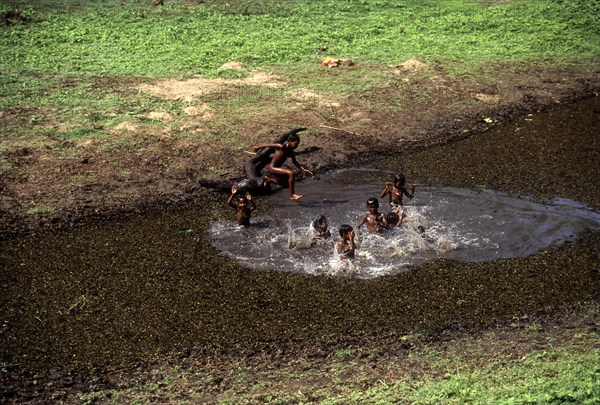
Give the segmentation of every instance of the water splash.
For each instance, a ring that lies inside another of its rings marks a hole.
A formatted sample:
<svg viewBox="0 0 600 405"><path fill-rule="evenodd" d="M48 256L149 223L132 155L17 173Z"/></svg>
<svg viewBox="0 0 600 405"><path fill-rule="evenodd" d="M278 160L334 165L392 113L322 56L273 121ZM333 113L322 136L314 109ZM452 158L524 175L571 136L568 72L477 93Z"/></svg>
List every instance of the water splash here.
<svg viewBox="0 0 600 405"><path fill-rule="evenodd" d="M340 224L356 226L366 211L366 200L380 193L391 173L367 169L354 169L335 172L316 180L303 182L298 186L305 197L298 202L290 202L285 191L267 197L274 208L269 217L253 218L249 228L237 227L233 220L214 224L209 231L213 244L225 254L251 268L293 271L309 274L369 278L395 274L409 266L440 258L468 261L480 261L529 255L547 246L575 239L582 232L588 229L597 229L600 225L600 214L576 202L564 199L557 199L545 204L489 190L419 187L413 200L404 207L408 215L401 228L389 230L382 234L368 234L364 228L356 236L357 249L355 261L341 261L334 249ZM328 217L332 236L325 240L312 241L308 236L310 221L321 213ZM386 213L391 210L382 200L380 211Z"/></svg>

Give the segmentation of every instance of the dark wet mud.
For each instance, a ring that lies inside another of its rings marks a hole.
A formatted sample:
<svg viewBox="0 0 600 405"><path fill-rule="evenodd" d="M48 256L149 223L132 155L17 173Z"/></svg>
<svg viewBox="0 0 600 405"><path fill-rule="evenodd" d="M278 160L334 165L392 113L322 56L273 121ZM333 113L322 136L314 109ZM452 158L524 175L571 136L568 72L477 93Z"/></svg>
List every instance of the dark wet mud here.
<svg viewBox="0 0 600 405"><path fill-rule="evenodd" d="M571 199L596 208L600 207L600 191L596 179L600 178L600 130L600 97L593 97L574 104L559 107L550 113L529 114L504 127L497 127L492 123L489 130L467 139L418 153L406 153L396 159L389 159L381 165L393 171L403 170L409 180L425 184L461 187L481 187L509 193L533 196L541 200L562 197Z"/></svg>
<svg viewBox="0 0 600 405"><path fill-rule="evenodd" d="M129 367L184 348L220 345L224 348L249 342L308 342L331 336L388 333L402 334L416 330L433 332L454 327L488 326L513 317L600 299L600 232L587 232L577 241L550 247L532 256L473 263L439 260L416 267L395 276L361 280L247 269L224 257L211 245L206 233L214 221L233 216L225 206L226 195L208 192L202 206L92 226L58 234L37 234L0 242L0 302L2 309L0 336L0 359L5 369L20 373L55 374L62 378L72 372ZM468 139L422 151L407 152L380 165L390 171L404 171L410 181L432 186L479 187L529 195L537 199L565 197L600 209L598 124L600 98L596 97L551 113L537 114L500 129L493 129ZM267 211L267 200L258 200L262 210Z"/></svg>

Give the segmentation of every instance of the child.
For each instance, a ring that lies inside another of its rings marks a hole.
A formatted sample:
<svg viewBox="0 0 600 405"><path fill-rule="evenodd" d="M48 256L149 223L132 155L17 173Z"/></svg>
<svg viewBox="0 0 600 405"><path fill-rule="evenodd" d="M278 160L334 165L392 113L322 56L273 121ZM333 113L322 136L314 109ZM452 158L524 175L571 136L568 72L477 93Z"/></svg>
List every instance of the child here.
<svg viewBox="0 0 600 405"><path fill-rule="evenodd" d="M264 180L262 172L265 167L271 162L275 149L270 147L268 148L264 148L254 154L251 158L247 160L244 166L244 170L247 177L248 181L257 192L267 192L268 188L263 188L264 184ZM273 143L283 144L287 140L290 135L300 133L308 128L297 128L280 135Z"/></svg>
<svg viewBox="0 0 600 405"><path fill-rule="evenodd" d="M328 220L324 215L320 215L311 222L309 231L308 236L311 241L315 241L319 239L328 239L331 235L328 229Z"/></svg>
<svg viewBox="0 0 600 405"><path fill-rule="evenodd" d="M283 187L289 187L290 191L290 200L296 200L302 198L302 195L296 194L294 190L295 182L295 174L293 170L283 167L286 160L290 158L293 164L305 173L313 175L313 172L308 169L297 161L295 155L294 150L298 147L300 140L299 136L295 132L287 137L287 141L282 144L277 143L273 144L267 144L253 147L253 151L257 152L263 148L274 148L275 152L271 162L268 166L268 172L273 176L265 176L265 185L271 183L279 185Z"/></svg>
<svg viewBox="0 0 600 405"><path fill-rule="evenodd" d="M353 228L349 225L344 224L339 229L340 238L336 246L336 250L339 255L341 260L346 261L352 259L354 259L356 246L354 240L354 236L355 236Z"/></svg>
<svg viewBox="0 0 600 405"><path fill-rule="evenodd" d="M407 189L404 187L405 183L405 176L400 173L395 175L394 182L386 182L385 187L380 196L382 198L389 194L389 202L392 208L396 213L400 214L401 207L403 206L403 196L405 195L410 199L414 198L414 194L417 184L411 184L411 192L409 193Z"/></svg>
<svg viewBox="0 0 600 405"><path fill-rule="evenodd" d="M369 211L363 218L356 228L359 229L363 224L367 223L367 230L371 233L379 233L383 231L388 225L385 215L379 212L378 213L379 203L377 198L372 197L367 200L367 207Z"/></svg>
<svg viewBox="0 0 600 405"><path fill-rule="evenodd" d="M395 227L401 227L402 224L407 215L404 210L401 210L399 214L398 213L393 211L389 213L386 215L386 219L388 224L394 224Z"/></svg>
<svg viewBox="0 0 600 405"><path fill-rule="evenodd" d="M249 226L250 222L251 212L256 209L256 205L253 200L251 193L247 192L245 193L238 193L237 186L233 186L231 190L231 194L227 202L228 205L233 208L237 210L237 221L238 225L243 226ZM237 200L234 203L234 197Z"/></svg>

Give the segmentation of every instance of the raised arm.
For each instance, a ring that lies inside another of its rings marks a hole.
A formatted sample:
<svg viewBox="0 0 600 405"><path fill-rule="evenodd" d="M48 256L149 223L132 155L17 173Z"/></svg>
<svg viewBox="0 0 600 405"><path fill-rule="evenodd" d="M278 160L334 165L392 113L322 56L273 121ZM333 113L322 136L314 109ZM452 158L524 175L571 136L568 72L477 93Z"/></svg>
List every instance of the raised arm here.
<svg viewBox="0 0 600 405"><path fill-rule="evenodd" d="M233 207L231 208L237 209L237 205L233 201L235 194L233 191L229 198L227 202L228 206Z"/></svg>
<svg viewBox="0 0 600 405"><path fill-rule="evenodd" d="M231 194L227 202L227 204L231 207L235 209L237 209L237 205L233 200L238 191L238 189L236 185L233 185L231 188Z"/></svg>
<svg viewBox="0 0 600 405"><path fill-rule="evenodd" d="M246 197L248 201L248 208L251 210L249 211L253 211L256 209L256 205L253 199L252 194L248 192L247 194L246 192Z"/></svg>
<svg viewBox="0 0 600 405"><path fill-rule="evenodd" d="M417 184L411 184L411 190L410 194L406 188L403 188L403 190L402 190L405 196L411 199L414 197L414 194Z"/></svg>
<svg viewBox="0 0 600 405"><path fill-rule="evenodd" d="M390 182L386 182L384 190L381 192L380 197L380 198L384 198L386 195L390 194L393 186L394 185ZM391 196L390 197L391 199Z"/></svg>

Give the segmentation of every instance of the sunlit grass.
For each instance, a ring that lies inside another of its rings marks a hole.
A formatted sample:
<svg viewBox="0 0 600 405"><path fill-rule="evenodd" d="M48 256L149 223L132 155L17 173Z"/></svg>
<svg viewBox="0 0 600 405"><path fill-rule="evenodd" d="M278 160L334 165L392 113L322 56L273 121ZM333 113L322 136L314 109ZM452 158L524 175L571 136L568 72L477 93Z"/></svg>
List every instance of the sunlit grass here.
<svg viewBox="0 0 600 405"><path fill-rule="evenodd" d="M177 75L217 75L218 67L227 61L238 60L253 68L280 65L313 63L326 53L352 58L361 63L397 63L412 57L427 59L454 60L470 63L488 60L522 60L530 58L555 59L559 60L597 58L600 53L599 2L572 0L559 2L550 0L505 2L502 6L488 7L486 2L472 1L341 1L323 0L314 2L296 1L268 2L262 6L243 1L222 2L210 1L195 5L186 5L181 1L171 1L160 7L151 8L140 2L62 2L51 8L43 8L44 1L34 7L22 1L22 20L3 27L0 32L1 70L7 72L32 71L76 74L166 76ZM10 2L1 8L5 12L18 6L18 2Z"/></svg>
<svg viewBox="0 0 600 405"><path fill-rule="evenodd" d="M441 63L449 74L487 74L477 68L494 61L525 61L539 63L596 63L600 54L599 2L576 0L555 1L551 0L498 2L467 0L445 1L323 0L314 2L275 0L260 2L212 0L194 4L181 0L167 1L165 6L152 8L144 1L115 2L78 0L33 2L9 0L0 7L5 23L0 29L0 109L15 109L3 117L3 132L8 138L47 137L61 139L81 139L107 136L107 131L119 122L128 119L152 125L145 116L153 111L179 112L186 103L143 94L136 90L135 83L149 77L174 77L182 79L196 75L226 79L243 79L254 69L271 71L283 78L285 88L275 89L240 86L206 97L207 106L222 114L211 125L211 131L234 126L242 114L257 111L276 111L277 100L291 99L289 91L310 89L326 100L343 101L352 95L402 84L388 68L411 58L418 58L432 65ZM323 70L319 64L326 54L355 61L358 68ZM245 63L244 70L218 69L229 60ZM331 113L314 99L314 110L326 118ZM389 105L373 106L365 99L365 108L402 108L397 102ZM436 74L425 69L423 75Z"/></svg>

